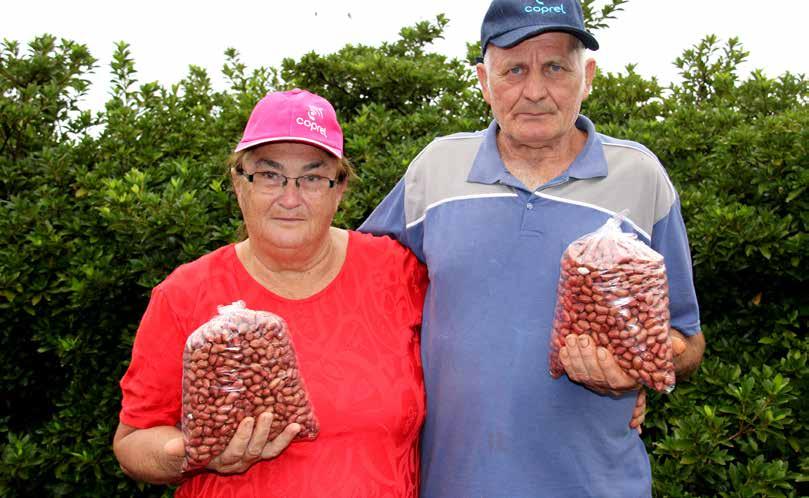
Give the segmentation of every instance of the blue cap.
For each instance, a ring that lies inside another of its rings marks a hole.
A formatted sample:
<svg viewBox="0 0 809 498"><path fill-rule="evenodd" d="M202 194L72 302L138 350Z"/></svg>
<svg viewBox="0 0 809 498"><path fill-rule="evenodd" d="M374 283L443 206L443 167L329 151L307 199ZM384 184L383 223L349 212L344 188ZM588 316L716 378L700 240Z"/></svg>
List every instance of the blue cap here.
<svg viewBox="0 0 809 498"><path fill-rule="evenodd" d="M481 50L484 55L489 43L502 48L509 48L528 38L547 32L565 32L577 37L589 50L597 50L599 46L595 38L585 30L582 9L579 0L493 0L484 18L481 30Z"/></svg>

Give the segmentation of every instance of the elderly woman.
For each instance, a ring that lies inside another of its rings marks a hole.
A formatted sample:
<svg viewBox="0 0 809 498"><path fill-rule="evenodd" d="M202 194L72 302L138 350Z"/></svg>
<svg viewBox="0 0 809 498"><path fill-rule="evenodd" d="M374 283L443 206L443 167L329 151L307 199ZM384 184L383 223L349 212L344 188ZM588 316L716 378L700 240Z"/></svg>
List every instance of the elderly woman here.
<svg viewBox="0 0 809 498"><path fill-rule="evenodd" d="M231 162L231 177L248 235L244 241L221 248L179 268L155 288L135 338L131 364L121 382L123 396L119 427L114 438L114 451L124 472L135 479L156 483L181 483L175 496L306 497L380 496L409 497L418 495L418 438L425 411L418 338L426 279L425 269L411 253L392 241L330 226L352 172L343 156L343 136L333 108L326 100L303 90L268 94L255 107ZM272 312L286 319L310 397L321 425L319 437L313 442L290 443L302 427L294 422L273 440L268 440L272 413L244 418L226 449L203 471L185 475L181 470L185 450L180 429L183 349L188 335L216 314L218 306L242 300L248 308Z"/></svg>

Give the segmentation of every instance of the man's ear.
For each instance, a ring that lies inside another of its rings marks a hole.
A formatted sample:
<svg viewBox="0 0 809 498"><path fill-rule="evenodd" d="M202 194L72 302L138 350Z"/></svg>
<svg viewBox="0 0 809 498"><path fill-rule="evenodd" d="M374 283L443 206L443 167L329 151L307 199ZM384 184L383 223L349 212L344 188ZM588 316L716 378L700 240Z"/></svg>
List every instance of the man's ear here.
<svg viewBox="0 0 809 498"><path fill-rule="evenodd" d="M587 98L590 94L592 89L592 84L596 71L596 62L594 58L590 58L585 61L585 94L583 100Z"/></svg>
<svg viewBox="0 0 809 498"><path fill-rule="evenodd" d="M491 105L489 97L490 97L489 87L488 80L488 74L484 63L478 63L476 66L476 71L484 100L490 105Z"/></svg>

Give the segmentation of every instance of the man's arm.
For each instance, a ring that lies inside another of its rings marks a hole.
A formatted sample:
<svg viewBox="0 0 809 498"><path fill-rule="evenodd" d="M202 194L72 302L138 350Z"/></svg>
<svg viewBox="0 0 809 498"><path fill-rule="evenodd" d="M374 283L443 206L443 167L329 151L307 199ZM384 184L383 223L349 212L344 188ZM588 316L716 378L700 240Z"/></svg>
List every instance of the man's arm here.
<svg viewBox="0 0 809 498"><path fill-rule="evenodd" d="M405 203L405 190L404 179L400 179L394 187L361 225L358 230L362 232L371 233L375 235L389 235L405 245L406 233L406 225L404 205Z"/></svg>
<svg viewBox="0 0 809 498"><path fill-rule="evenodd" d="M676 379L686 379L698 368L701 363L705 349L705 340L704 335L700 332L693 335L687 336L674 329L671 329L673 356L673 360L675 369Z"/></svg>

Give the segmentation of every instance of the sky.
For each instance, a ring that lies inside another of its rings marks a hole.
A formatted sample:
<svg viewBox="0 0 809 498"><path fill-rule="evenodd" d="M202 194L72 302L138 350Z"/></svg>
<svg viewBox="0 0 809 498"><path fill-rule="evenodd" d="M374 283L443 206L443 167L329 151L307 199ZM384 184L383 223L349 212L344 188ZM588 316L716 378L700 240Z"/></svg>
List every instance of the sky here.
<svg viewBox="0 0 809 498"><path fill-rule="evenodd" d="M450 21L443 39L434 44L430 50L452 57L465 57L467 42L477 41L489 0L366 0L238 1L221 2L174 0L140 0L136 2L84 0L66 1L26 0L5 0L0 12L0 38L19 41L23 45L45 32L86 44L99 64L91 78L92 88L82 107L101 110L109 90L109 63L117 41L129 42L140 82L158 81L166 86L178 82L187 72L189 63L206 68L217 89L224 86L220 71L227 47L236 48L247 67L278 66L284 57L298 58L309 51L327 55L348 44L376 45L397 40L399 29L444 13ZM636 63L636 71L647 77L656 76L663 84L678 81L678 69L672 64L676 57L710 33L724 41L736 35L750 55L740 72L743 77L757 67L773 78L787 71L809 75L809 62L803 36L809 16L809 0L630 0L607 28L594 32L602 48L593 54L602 70L622 73L627 64Z"/></svg>

